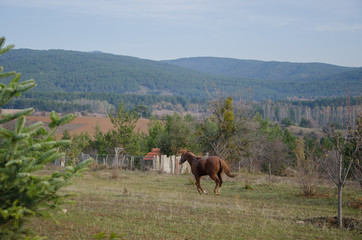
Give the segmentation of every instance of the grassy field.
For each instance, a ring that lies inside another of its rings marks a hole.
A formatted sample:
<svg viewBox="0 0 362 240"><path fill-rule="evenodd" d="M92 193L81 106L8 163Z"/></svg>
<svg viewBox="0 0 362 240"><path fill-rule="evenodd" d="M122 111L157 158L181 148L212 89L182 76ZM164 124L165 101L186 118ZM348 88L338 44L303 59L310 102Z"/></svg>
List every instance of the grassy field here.
<svg viewBox="0 0 362 240"><path fill-rule="evenodd" d="M197 192L196 187L191 184L192 175L162 175L158 173L120 170L117 174L112 174L111 170L88 171L83 178L77 178L72 185L66 188L63 192L76 192L77 196L73 197L75 205L65 205L66 213L55 213L57 224L53 219L33 218L25 225L31 228L41 236L46 236L50 239L94 239L94 235L104 232L108 236L113 232L119 235L122 239L362 239L361 230L340 230L325 224L315 225L305 219L315 219L319 217L332 217L336 215L336 189L324 187L320 189L320 197L308 198L301 196L299 189L295 186L292 180L285 178L275 178L269 185L267 176L259 175L252 175L252 190L243 189L245 182L245 176L240 173L234 180L225 176L220 196L212 195L214 182L205 178L201 182L202 186L210 193L201 197ZM343 198L346 203L361 200L361 192L351 187L346 187ZM361 220L361 210L347 205L343 208L345 217ZM118 177L112 179L112 175Z"/></svg>

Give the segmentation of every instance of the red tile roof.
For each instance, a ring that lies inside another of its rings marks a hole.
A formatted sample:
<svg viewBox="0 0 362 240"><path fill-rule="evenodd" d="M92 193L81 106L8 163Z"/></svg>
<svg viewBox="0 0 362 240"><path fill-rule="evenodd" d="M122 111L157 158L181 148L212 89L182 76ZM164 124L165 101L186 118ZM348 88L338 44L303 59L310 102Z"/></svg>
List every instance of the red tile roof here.
<svg viewBox="0 0 362 240"><path fill-rule="evenodd" d="M160 148L153 148L152 151L147 154L144 158L144 160L153 160L153 157L158 155L158 156L162 155L160 153Z"/></svg>

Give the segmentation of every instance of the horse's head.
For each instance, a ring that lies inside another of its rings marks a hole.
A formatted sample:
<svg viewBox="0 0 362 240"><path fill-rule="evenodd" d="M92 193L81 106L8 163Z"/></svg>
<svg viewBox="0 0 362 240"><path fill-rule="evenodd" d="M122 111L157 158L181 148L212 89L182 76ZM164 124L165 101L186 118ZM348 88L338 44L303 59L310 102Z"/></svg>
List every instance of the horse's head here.
<svg viewBox="0 0 362 240"><path fill-rule="evenodd" d="M188 150L183 150L178 153L182 153L181 156L180 160L179 161L180 166L182 164L187 160L187 156L186 156L188 152L191 152Z"/></svg>

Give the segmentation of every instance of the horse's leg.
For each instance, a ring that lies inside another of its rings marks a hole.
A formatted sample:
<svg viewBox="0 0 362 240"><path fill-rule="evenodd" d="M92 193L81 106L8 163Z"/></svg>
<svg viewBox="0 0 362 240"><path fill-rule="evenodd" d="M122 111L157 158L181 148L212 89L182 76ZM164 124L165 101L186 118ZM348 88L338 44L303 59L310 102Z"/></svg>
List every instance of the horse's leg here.
<svg viewBox="0 0 362 240"><path fill-rule="evenodd" d="M220 189L223 182L221 174L223 172L218 172L217 174L219 181L219 187L218 192L220 195Z"/></svg>
<svg viewBox="0 0 362 240"><path fill-rule="evenodd" d="M214 172L213 174L208 175L211 177L209 178L211 178L215 181L216 185L214 190L214 194L216 195L220 195L219 194L218 188L220 184L220 180L219 179Z"/></svg>
<svg viewBox="0 0 362 240"><path fill-rule="evenodd" d="M223 182L222 177L222 175L221 177L222 172L220 172L216 175L218 175L219 181L219 186L220 188Z"/></svg>
<svg viewBox="0 0 362 240"><path fill-rule="evenodd" d="M201 193L207 194L207 192L201 188L201 186L200 182L201 176L195 176L197 189L200 195L203 194Z"/></svg>

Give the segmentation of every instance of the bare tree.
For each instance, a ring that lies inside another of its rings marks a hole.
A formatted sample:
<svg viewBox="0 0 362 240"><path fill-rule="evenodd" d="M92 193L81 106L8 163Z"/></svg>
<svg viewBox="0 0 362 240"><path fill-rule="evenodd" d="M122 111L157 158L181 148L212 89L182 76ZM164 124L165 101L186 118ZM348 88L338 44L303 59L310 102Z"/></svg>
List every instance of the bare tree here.
<svg viewBox="0 0 362 240"><path fill-rule="evenodd" d="M339 132L335 131L333 126L325 130L325 134L324 143L322 143L322 148L324 152L324 156L320 160L320 165L325 171L328 175L330 179L334 182L338 189L338 223L339 227L342 227L342 193L345 182L348 176L352 166L354 162L357 158L357 154L360 150L361 146L361 127L362 121L359 119L356 129L349 129L348 133L343 135Z"/></svg>

